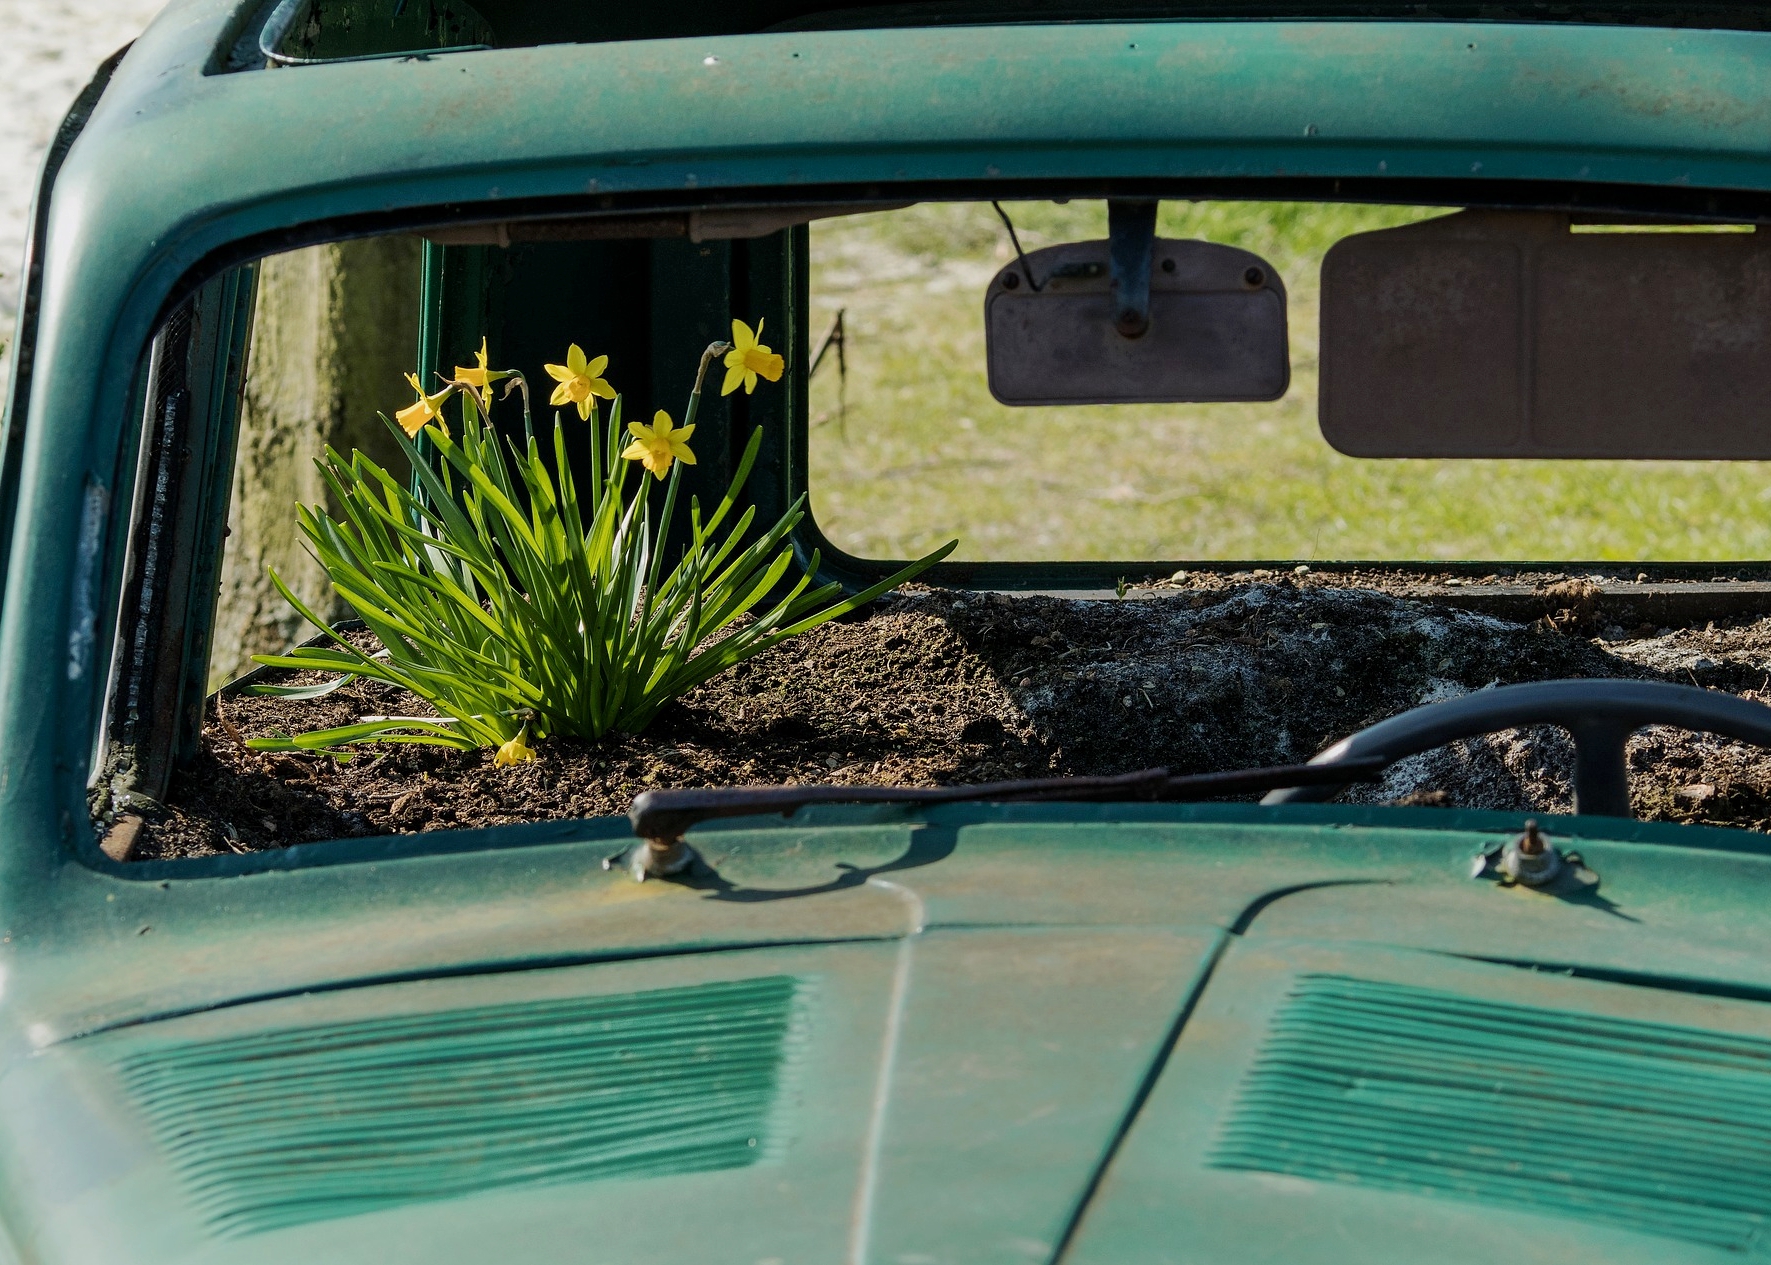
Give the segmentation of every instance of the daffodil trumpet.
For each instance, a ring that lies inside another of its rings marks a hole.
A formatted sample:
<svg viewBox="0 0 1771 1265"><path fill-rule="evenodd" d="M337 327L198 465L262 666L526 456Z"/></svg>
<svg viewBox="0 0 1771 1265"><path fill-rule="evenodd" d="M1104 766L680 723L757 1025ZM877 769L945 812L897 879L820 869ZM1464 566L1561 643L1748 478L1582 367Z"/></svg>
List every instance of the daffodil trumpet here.
<svg viewBox="0 0 1771 1265"><path fill-rule="evenodd" d="M688 443L696 426L692 424L676 427L666 410L655 411L652 426L631 422L627 425L633 440L620 454L623 459L637 462L661 481L675 464L694 465L698 461Z"/></svg>
<svg viewBox="0 0 1771 1265"><path fill-rule="evenodd" d="M545 371L558 383L549 402L556 407L572 404L577 408L581 420L590 421L595 398L613 399L616 393L603 376L609 362L607 355L588 359L580 346L574 343L569 346L564 364L546 364Z"/></svg>
<svg viewBox="0 0 1771 1265"><path fill-rule="evenodd" d="M760 342L765 322L759 320L754 331L743 321L732 319L733 340L723 360L727 370L721 391L721 395L729 395L742 386L747 395L753 393L759 376L771 382L778 381L784 372L784 358Z"/></svg>
<svg viewBox="0 0 1771 1265"><path fill-rule="evenodd" d="M517 735L501 745L496 752L493 763L496 768L531 762L537 760L537 753L527 744L528 726L524 725Z"/></svg>
<svg viewBox="0 0 1771 1265"><path fill-rule="evenodd" d="M446 429L441 406L460 388L460 384L453 382L446 383L441 391L431 394L425 392L417 375L413 373L406 373L406 380L419 397L414 403L396 412L396 420L399 427L409 439L415 438L428 425L436 424Z"/></svg>

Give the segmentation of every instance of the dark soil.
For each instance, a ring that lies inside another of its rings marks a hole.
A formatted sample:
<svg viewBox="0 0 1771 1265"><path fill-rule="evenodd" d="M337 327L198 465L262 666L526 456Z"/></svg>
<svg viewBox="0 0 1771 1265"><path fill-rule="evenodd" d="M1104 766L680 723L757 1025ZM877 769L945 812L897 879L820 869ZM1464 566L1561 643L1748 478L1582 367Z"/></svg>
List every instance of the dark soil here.
<svg viewBox="0 0 1771 1265"><path fill-rule="evenodd" d="M645 788L803 782L933 785L1031 776L1116 773L1162 765L1183 773L1301 761L1353 730L1421 704L1499 683L1572 676L1666 679L1771 699L1771 620L1699 630L1597 627L1576 580L1531 623L1508 621L1369 588L1345 588L1285 573L1174 584L1146 600L1077 601L919 590L880 601L865 618L828 625L715 679L668 709L646 733L589 744L553 738L539 744L537 762L498 770L487 753L404 746L352 758L252 753L238 738L302 732L376 715L426 715L418 699L362 681L310 702L235 695L212 707L200 761L177 777L167 810L152 814L134 857L147 860L253 850L326 839L620 813ZM1496 735L1403 761L1381 782L1348 793L1355 800L1566 812L1570 746L1558 729ZM1701 736L1650 729L1632 744L1637 813L1645 817L1771 829L1771 753Z"/></svg>

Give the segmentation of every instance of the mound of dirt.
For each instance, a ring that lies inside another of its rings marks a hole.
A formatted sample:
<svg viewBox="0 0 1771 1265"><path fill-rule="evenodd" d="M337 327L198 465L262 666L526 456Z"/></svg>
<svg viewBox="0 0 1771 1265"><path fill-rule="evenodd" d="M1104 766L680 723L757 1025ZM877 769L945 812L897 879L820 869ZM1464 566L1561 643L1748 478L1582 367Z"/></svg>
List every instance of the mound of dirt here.
<svg viewBox="0 0 1771 1265"><path fill-rule="evenodd" d="M1350 732L1418 705L1496 684L1560 677L1629 677L1694 683L1759 698L1771 682L1771 619L1729 628L1584 636L1575 621L1519 623L1367 589L1298 585L1287 576L1136 601L1081 601L922 589L885 598L861 618L828 625L725 674L671 706L646 733L586 744L551 738L535 763L498 770L487 753L400 746L350 759L250 752L241 738L302 732L376 715L426 715L418 699L361 681L304 703L239 695L212 709L200 760L177 777L167 808L150 819L135 857L156 859L268 848L313 840L623 813L636 793L654 787L779 783L956 784L1028 776L1120 773L1160 765L1188 773L1301 761ZM1348 792L1354 800L1566 812L1572 748L1558 729L1495 734L1398 763L1382 781ZM1771 827L1771 757L1754 747L1658 729L1637 736L1630 750L1639 816Z"/></svg>

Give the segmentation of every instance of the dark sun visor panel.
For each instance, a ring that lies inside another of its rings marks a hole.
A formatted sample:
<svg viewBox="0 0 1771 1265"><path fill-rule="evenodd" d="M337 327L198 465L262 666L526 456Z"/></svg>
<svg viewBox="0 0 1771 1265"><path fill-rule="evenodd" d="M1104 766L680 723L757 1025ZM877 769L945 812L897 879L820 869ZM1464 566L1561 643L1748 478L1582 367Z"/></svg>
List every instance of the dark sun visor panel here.
<svg viewBox="0 0 1771 1265"><path fill-rule="evenodd" d="M1572 232L1566 214L1467 211L1444 219L1350 237L1331 249L1322 267L1320 424L1324 437L1339 451L1357 457L1686 459L1771 460L1771 336L1771 236L1761 232Z"/></svg>

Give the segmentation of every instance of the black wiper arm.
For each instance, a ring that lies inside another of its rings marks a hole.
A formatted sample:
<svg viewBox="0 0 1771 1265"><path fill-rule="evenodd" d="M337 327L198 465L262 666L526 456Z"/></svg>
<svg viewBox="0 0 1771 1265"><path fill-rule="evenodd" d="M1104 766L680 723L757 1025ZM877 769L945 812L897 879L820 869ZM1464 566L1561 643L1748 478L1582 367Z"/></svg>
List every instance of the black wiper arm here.
<svg viewBox="0 0 1771 1265"><path fill-rule="evenodd" d="M652 790L635 797L628 815L636 836L643 842L621 858L609 858L608 868L624 859L636 877L676 873L690 865L694 856L681 836L696 824L718 818L773 814L791 815L803 806L828 803L888 803L1158 801L1181 802L1300 786L1375 780L1385 766L1383 759L1367 758L1328 764L1305 764L1178 776L1163 767L1114 776L1047 778L931 788L817 785Z"/></svg>

